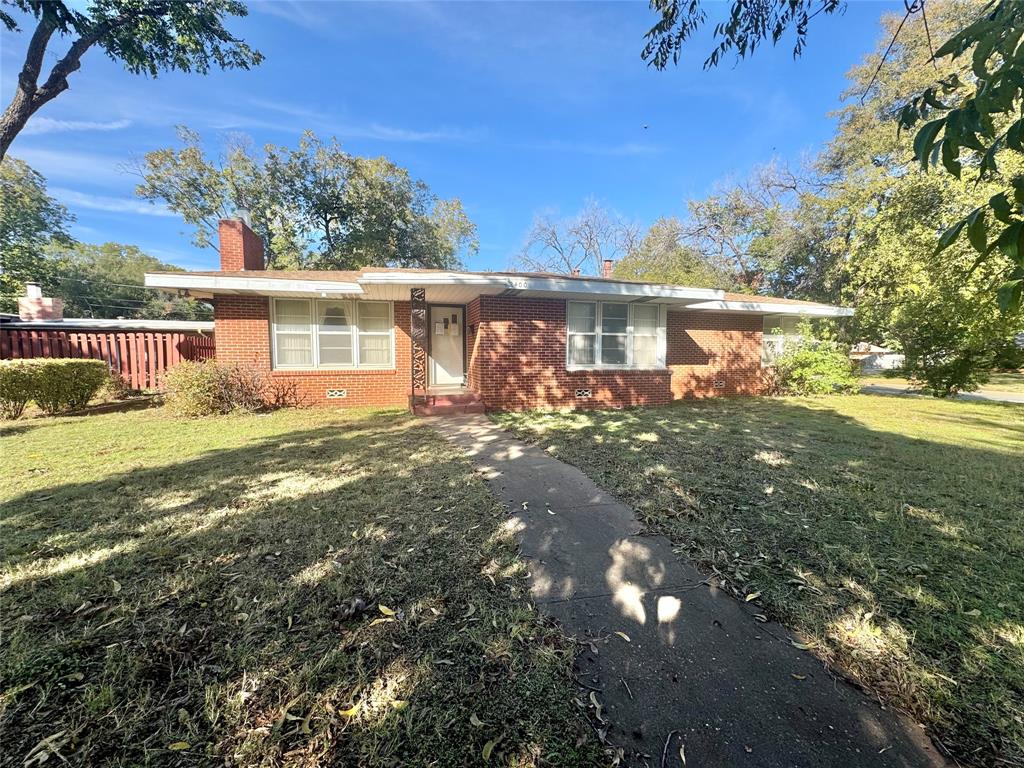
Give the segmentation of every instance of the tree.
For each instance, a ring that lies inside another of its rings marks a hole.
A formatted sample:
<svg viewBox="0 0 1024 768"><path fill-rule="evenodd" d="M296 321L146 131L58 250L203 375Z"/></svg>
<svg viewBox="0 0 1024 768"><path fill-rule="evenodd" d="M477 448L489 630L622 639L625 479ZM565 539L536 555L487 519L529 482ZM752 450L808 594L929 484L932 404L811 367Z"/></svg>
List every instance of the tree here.
<svg viewBox="0 0 1024 768"><path fill-rule="evenodd" d="M747 179L712 195L706 199L688 202L689 216L681 227L680 241L701 255L719 270L729 275L733 284L741 290L752 293L767 292L789 294L796 292L801 286L801 278L796 272L794 256L799 258L805 251L805 233L794 219L795 204L808 183L788 169L773 163L755 169Z"/></svg>
<svg viewBox="0 0 1024 768"><path fill-rule="evenodd" d="M1020 116L1024 95L1024 58L1018 54L1024 32L1024 4L1016 0L995 0L958 6L959 23L935 36L946 41L933 51L927 14L936 4L927 0L905 0L906 12L901 22L892 24L892 32L884 51L879 53L871 80L865 84L864 96L876 85L884 83L886 58L906 42L913 24L906 23L918 14L930 56L919 64L923 72L930 64L937 71L930 82L907 96L899 108L885 114L905 130L922 122L913 141L912 154L923 170L938 165L955 178L979 179L999 185L989 197L949 225L937 242L936 256L964 235L977 254L974 265L988 260L1001 266L998 283L993 288L1002 312L1014 312L1024 304L1024 175L1008 172L1008 156L1020 160L1024 152L1024 117ZM729 51L744 59L769 37L776 44L789 29L795 29L794 57L803 52L810 21L819 14L832 14L843 7L843 0L734 0L727 20L714 27L716 45L703 64L706 69L718 65ZM703 27L707 19L701 1L651 0L651 6L661 17L648 32L641 56L659 70L678 62L685 43Z"/></svg>
<svg viewBox="0 0 1024 768"><path fill-rule="evenodd" d="M47 246L54 243L68 244L73 242L66 228L75 219L64 206L48 195L45 178L20 159L10 158L0 164L0 293L0 305L6 312L16 309L18 297L24 294L24 283L31 280L42 283L44 289L54 290L54 265L46 259L44 251Z"/></svg>
<svg viewBox="0 0 1024 768"><path fill-rule="evenodd" d="M773 44L777 43L790 28L795 28L794 57L799 56L805 46L810 20L821 13L832 14L844 6L843 0L762 0L758 3L747 0L733 0L727 21L717 24L714 29L715 47L704 63L705 69L717 66L729 51L734 51L740 59L752 54L763 41L770 37ZM650 5L661 17L645 36L646 43L641 55L643 59L659 69L664 69L670 62L677 65L685 43L702 29L707 19L701 0L651 0Z"/></svg>
<svg viewBox="0 0 1024 768"><path fill-rule="evenodd" d="M552 272L562 274L601 274L605 259L617 260L635 249L639 236L639 227L592 200L588 200L581 211L574 217L556 219L549 215L541 215L536 218L527 236L525 245L515 260L517 265L529 271Z"/></svg>
<svg viewBox="0 0 1024 768"><path fill-rule="evenodd" d="M708 260L698 251L683 242L685 229L683 222L676 218L662 218L655 222L634 249L615 264L613 276L624 279L707 288L730 289L735 287L733 274Z"/></svg>
<svg viewBox="0 0 1024 768"><path fill-rule="evenodd" d="M51 294L64 299L66 316L112 318L116 317L191 320L208 320L212 314L209 304L144 287L144 273L156 271L181 271L179 267L165 263L134 246L110 242L96 245L92 244L51 245L46 252L52 266L53 286Z"/></svg>
<svg viewBox="0 0 1024 768"><path fill-rule="evenodd" d="M213 246L218 221L240 209L249 210L253 229L263 240L269 268L356 269L366 266L394 266L440 268L458 268L464 255L477 252L476 230L457 199L443 200L434 195L426 184L386 158L361 158L346 153L335 140L325 141L307 131L294 149L267 145L259 155L248 143L235 139L219 160L207 158L197 133L181 127L178 133L185 147L149 152L136 170L143 179L136 192L145 199L163 201L195 228L193 241L201 247Z"/></svg>
<svg viewBox="0 0 1024 768"><path fill-rule="evenodd" d="M921 18L906 23L900 43L883 56L901 20L887 18L877 50L851 71L847 106L841 111L836 135L818 161L821 194L814 199L815 218L833 223L835 238L820 243L831 268L824 279L835 300L857 305L852 330L859 335L903 350L909 372L940 395L982 384L998 352L1024 323L1021 309L997 304L996 293L1013 261L997 249L981 261L967 241L950 242L939 259L935 256L941 233L999 192L999 182L976 175L925 174L914 171L913 135L893 131L889 116L936 74L930 66L931 52ZM941 36L961 27L974 12L972 7L957 3L934 3L929 6L932 33ZM944 61L939 76L969 78L962 62ZM1010 157L1004 163L1008 173L1024 173L1024 161Z"/></svg>
<svg viewBox="0 0 1024 768"><path fill-rule="evenodd" d="M261 62L262 55L229 33L224 24L226 16L247 16L247 8L239 0L98 0L83 6L58 0L3 0L4 4L35 18L36 24L29 41L13 98L0 119L0 161L33 114L70 87L68 78L80 68L83 55L94 47L101 48L111 59L120 60L129 72L156 77L160 71L176 70L206 74L211 67L247 69ZM50 43L55 34L70 37L72 41L64 54L55 62L42 84L40 79ZM11 31L19 31L17 19L10 13L0 10L0 21Z"/></svg>

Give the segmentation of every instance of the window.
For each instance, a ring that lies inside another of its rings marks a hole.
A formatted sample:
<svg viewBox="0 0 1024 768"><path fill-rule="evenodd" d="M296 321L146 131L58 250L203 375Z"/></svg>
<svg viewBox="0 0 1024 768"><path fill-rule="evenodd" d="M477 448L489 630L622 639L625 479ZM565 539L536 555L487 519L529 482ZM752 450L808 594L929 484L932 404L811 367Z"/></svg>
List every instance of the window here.
<svg viewBox="0 0 1024 768"><path fill-rule="evenodd" d="M273 303L273 347L275 368L392 368L394 364L394 350L392 306L389 302L369 302L341 300L275 299Z"/></svg>
<svg viewBox="0 0 1024 768"><path fill-rule="evenodd" d="M572 302L567 305L567 368L659 368L665 366L665 311L662 306L653 304L631 304L615 302Z"/></svg>
<svg viewBox="0 0 1024 768"><path fill-rule="evenodd" d="M310 302L303 300L277 300L275 308L275 333L278 365L294 367L307 367L313 364L310 307Z"/></svg>

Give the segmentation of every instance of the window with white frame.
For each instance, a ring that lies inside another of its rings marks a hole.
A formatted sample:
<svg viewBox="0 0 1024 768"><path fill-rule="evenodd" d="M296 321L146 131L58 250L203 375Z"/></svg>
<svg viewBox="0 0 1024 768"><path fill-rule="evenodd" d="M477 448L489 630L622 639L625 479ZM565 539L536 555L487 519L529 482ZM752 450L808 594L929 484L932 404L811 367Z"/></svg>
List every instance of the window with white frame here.
<svg viewBox="0 0 1024 768"><path fill-rule="evenodd" d="M665 366L665 308L654 304L633 304L617 302L584 302L570 301L567 305L567 353L566 360L568 368L659 368Z"/></svg>
<svg viewBox="0 0 1024 768"><path fill-rule="evenodd" d="M390 302L355 301L350 300L273 299L272 331L275 368L394 368L393 306Z"/></svg>

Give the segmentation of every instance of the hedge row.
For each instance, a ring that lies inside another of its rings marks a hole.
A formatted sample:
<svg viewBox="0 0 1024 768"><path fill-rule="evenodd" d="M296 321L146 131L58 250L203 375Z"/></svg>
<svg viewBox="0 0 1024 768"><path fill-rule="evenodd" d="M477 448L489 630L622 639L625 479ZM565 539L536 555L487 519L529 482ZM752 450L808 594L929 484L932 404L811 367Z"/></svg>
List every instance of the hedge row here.
<svg viewBox="0 0 1024 768"><path fill-rule="evenodd" d="M0 361L0 415L6 418L15 419L21 416L28 402L33 401L46 413L52 414L84 407L108 381L110 375L106 364L103 360L34 358L34 359Z"/></svg>

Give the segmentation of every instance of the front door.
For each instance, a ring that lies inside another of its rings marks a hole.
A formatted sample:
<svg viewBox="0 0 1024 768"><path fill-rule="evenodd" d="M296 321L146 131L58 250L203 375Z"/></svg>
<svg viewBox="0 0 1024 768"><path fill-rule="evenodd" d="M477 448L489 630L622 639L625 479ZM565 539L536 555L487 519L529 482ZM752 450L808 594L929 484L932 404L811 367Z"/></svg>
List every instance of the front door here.
<svg viewBox="0 0 1024 768"><path fill-rule="evenodd" d="M429 316L430 354L430 386L461 386L464 382L464 319L462 307L444 306L431 306Z"/></svg>

